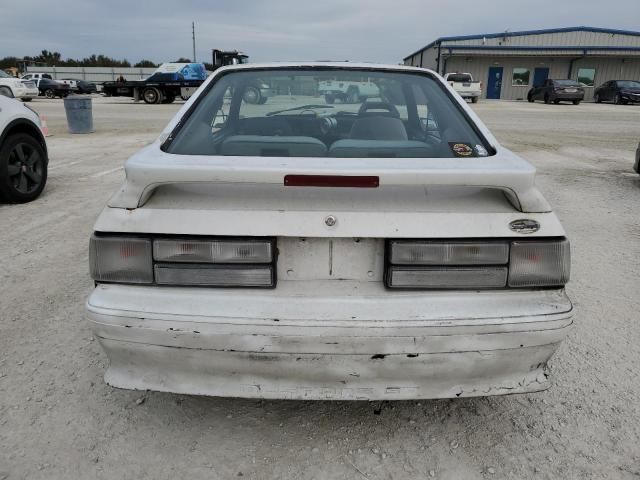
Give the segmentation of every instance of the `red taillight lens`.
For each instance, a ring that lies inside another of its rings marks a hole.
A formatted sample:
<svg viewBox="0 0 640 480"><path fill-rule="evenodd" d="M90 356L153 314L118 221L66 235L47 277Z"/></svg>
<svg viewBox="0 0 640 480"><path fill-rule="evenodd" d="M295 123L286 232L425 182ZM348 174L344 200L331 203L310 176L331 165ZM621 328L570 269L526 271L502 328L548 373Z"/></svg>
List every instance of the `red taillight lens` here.
<svg viewBox="0 0 640 480"><path fill-rule="evenodd" d="M353 188L377 188L379 185L379 176L349 176L327 175L285 175L284 182L284 186L303 187L324 187Z"/></svg>

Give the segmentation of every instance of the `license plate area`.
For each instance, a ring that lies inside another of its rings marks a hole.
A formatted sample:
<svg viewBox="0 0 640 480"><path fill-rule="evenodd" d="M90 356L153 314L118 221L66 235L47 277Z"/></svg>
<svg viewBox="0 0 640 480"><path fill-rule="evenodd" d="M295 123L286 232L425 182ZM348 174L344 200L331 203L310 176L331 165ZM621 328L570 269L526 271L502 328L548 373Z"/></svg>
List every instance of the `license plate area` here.
<svg viewBox="0 0 640 480"><path fill-rule="evenodd" d="M350 280L372 282L382 282L384 269L384 240L380 239L336 238L303 238L279 237L277 241L278 255L278 280Z"/></svg>
<svg viewBox="0 0 640 480"><path fill-rule="evenodd" d="M577 89L565 89L565 92L570 93L576 93L577 91Z"/></svg>

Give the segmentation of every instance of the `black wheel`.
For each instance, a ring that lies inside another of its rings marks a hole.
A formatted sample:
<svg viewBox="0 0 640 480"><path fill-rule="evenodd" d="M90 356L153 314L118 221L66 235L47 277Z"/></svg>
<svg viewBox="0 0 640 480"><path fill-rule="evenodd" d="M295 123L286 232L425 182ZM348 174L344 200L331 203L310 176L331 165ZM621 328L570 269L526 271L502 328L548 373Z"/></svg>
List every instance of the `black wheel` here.
<svg viewBox="0 0 640 480"><path fill-rule="evenodd" d="M55 93L53 89L49 88L44 93L47 98L51 99L55 98Z"/></svg>
<svg viewBox="0 0 640 480"><path fill-rule="evenodd" d="M259 89L252 86L246 88L243 96L243 100L248 104L259 104L262 98L262 96Z"/></svg>
<svg viewBox="0 0 640 480"><path fill-rule="evenodd" d="M579 105L581 102L581 100L573 100L573 104L575 105Z"/></svg>
<svg viewBox="0 0 640 480"><path fill-rule="evenodd" d="M176 97L173 95L167 95L169 96L165 96L161 103L166 104L170 104L174 102Z"/></svg>
<svg viewBox="0 0 640 480"><path fill-rule="evenodd" d="M8 137L0 149L0 195L6 200L13 203L23 203L31 201L38 197L45 187L47 176L47 158L44 149L37 139L27 134L19 133Z"/></svg>
<svg viewBox="0 0 640 480"><path fill-rule="evenodd" d="M3 96L11 98L14 98L14 96L10 88L3 86L4 87L0 87L0 95Z"/></svg>
<svg viewBox="0 0 640 480"><path fill-rule="evenodd" d="M356 103L360 103L359 99L360 101L359 89L356 87L352 88L349 88L346 95L346 101L345 103L355 104Z"/></svg>
<svg viewBox="0 0 640 480"><path fill-rule="evenodd" d="M32 98L30 97L24 97L26 98L22 98L23 103L24 102L28 102L32 101Z"/></svg>
<svg viewBox="0 0 640 480"><path fill-rule="evenodd" d="M529 93L527 97L527 99L529 103L533 103L534 101L534 99L532 93Z"/></svg>
<svg viewBox="0 0 640 480"><path fill-rule="evenodd" d="M142 95L144 102L148 104L153 104L160 103L161 99L161 95L158 89L151 87L143 90Z"/></svg>
<svg viewBox="0 0 640 480"><path fill-rule="evenodd" d="M478 103L479 99L479 97L472 97L471 101L475 104L476 103Z"/></svg>
<svg viewBox="0 0 640 480"><path fill-rule="evenodd" d="M618 105L626 104L626 102L619 93L617 93L615 98L614 103Z"/></svg>
<svg viewBox="0 0 640 480"><path fill-rule="evenodd" d="M181 97L180 97L183 101L187 101L190 97L190 96L181 95Z"/></svg>
<svg viewBox="0 0 640 480"><path fill-rule="evenodd" d="M325 102L328 104L334 104L335 102L335 96L331 94L326 94L325 97Z"/></svg>
<svg viewBox="0 0 640 480"><path fill-rule="evenodd" d="M550 104L551 101L549 95L547 94L545 94L544 99L544 103L546 104Z"/></svg>
<svg viewBox="0 0 640 480"><path fill-rule="evenodd" d="M266 103L268 98L269 97L261 96L261 98L259 102L260 105L262 105Z"/></svg>
<svg viewBox="0 0 640 480"><path fill-rule="evenodd" d="M553 102L555 104L559 104L560 102L560 100L556 99L554 99Z"/></svg>
<svg viewBox="0 0 640 480"><path fill-rule="evenodd" d="M600 93L595 93L594 96L594 101L597 103L602 103L602 100L599 94Z"/></svg>

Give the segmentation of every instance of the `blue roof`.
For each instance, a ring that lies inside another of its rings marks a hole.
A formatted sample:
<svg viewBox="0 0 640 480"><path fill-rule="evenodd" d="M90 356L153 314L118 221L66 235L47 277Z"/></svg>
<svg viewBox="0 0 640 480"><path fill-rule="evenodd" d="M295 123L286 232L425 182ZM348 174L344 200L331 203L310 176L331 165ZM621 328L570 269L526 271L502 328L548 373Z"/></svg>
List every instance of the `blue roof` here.
<svg viewBox="0 0 640 480"><path fill-rule="evenodd" d="M625 35L640 36L640 31L634 31L584 26L579 26L575 27L569 27L548 29L530 30L526 31L491 33L470 35L441 37L432 42L403 59L405 60L439 43L447 41L453 41L470 40L488 38L496 38L513 37L554 33L572 32L579 31L593 32ZM494 48L501 48L499 45Z"/></svg>

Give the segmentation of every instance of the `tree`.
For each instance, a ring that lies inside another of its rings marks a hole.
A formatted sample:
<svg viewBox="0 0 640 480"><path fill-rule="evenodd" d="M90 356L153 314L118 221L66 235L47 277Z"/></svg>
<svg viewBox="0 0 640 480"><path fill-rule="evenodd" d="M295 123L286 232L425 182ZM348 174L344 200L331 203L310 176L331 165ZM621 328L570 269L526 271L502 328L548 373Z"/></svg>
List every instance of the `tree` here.
<svg viewBox="0 0 640 480"><path fill-rule="evenodd" d="M144 59L134 64L134 67L141 68L157 68L158 65L153 62L149 60Z"/></svg>

